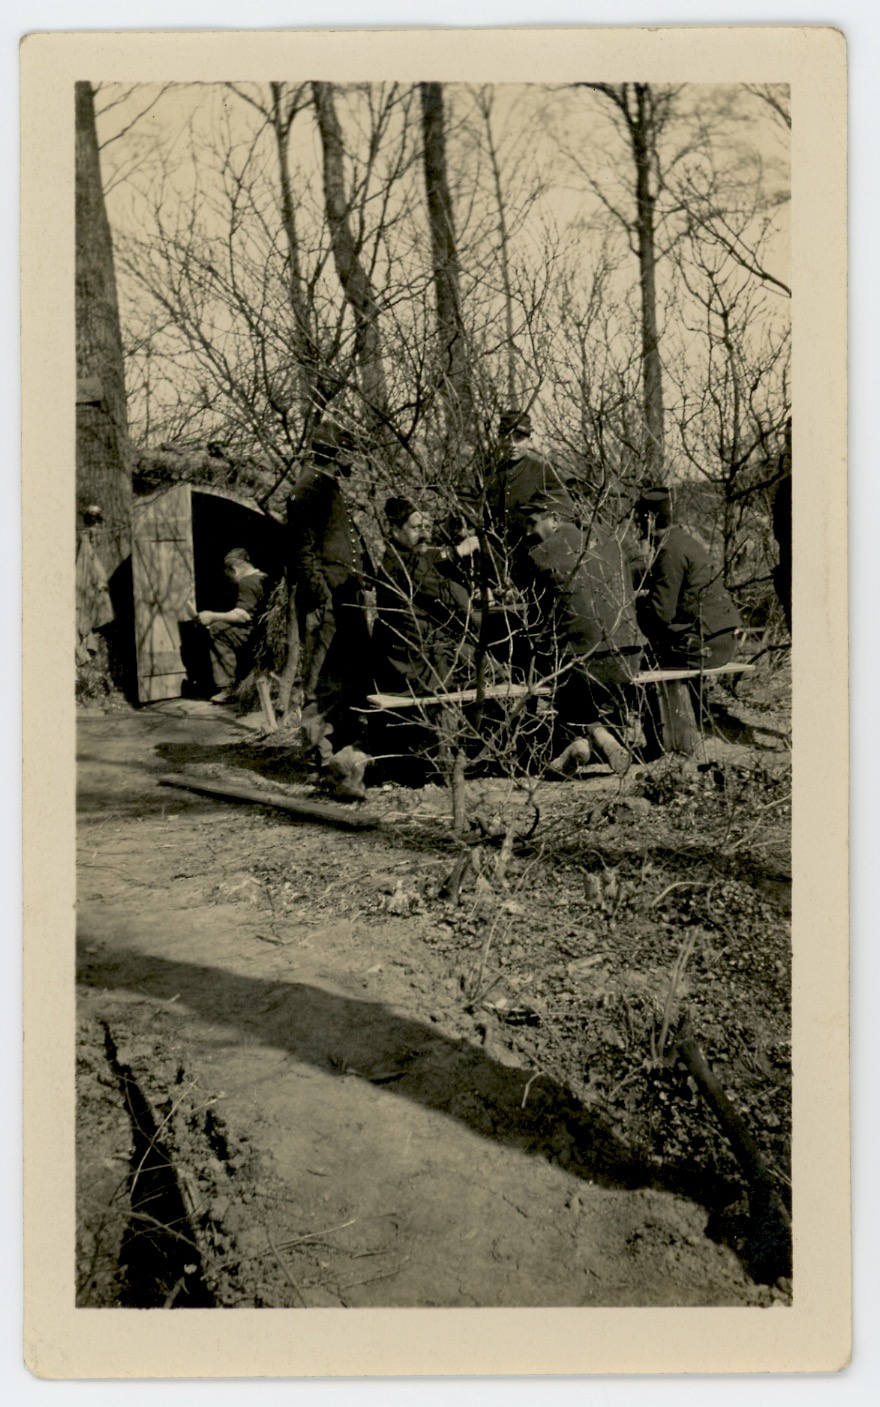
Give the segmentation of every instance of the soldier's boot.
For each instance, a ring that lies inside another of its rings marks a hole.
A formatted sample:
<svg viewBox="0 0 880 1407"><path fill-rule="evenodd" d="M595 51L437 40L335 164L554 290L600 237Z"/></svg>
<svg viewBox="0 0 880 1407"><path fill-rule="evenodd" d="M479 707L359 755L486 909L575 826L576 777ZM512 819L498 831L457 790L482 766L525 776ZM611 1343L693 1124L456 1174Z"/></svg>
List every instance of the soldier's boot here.
<svg viewBox="0 0 880 1407"><path fill-rule="evenodd" d="M580 738L573 741L555 758L551 761L547 769L548 776L563 776L572 774L589 761L592 753L590 742L587 738Z"/></svg>
<svg viewBox="0 0 880 1407"><path fill-rule="evenodd" d="M366 799L366 792L364 774L366 767L372 760L370 756L348 744L328 760L324 775L333 796L339 801L353 801Z"/></svg>
<svg viewBox="0 0 880 1407"><path fill-rule="evenodd" d="M593 724L586 729L592 743L596 750L606 761L617 776L623 776L628 770L633 760L628 750L619 743L606 727L600 724Z"/></svg>

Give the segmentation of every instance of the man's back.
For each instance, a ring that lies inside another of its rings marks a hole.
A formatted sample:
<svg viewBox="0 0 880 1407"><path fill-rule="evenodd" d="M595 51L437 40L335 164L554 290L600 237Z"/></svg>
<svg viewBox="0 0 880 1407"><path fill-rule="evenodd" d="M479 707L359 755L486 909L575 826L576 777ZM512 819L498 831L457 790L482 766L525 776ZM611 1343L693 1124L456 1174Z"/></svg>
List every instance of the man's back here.
<svg viewBox="0 0 880 1407"><path fill-rule="evenodd" d="M349 576L363 571L363 546L342 492L334 476L315 466L306 470L298 481L287 503L289 569L295 578L304 578L311 588L320 594L323 583L328 591L341 584Z"/></svg>
<svg viewBox="0 0 880 1407"><path fill-rule="evenodd" d="M737 628L741 622L737 611L722 582L720 571L712 561L709 553L694 534L679 525L672 525L662 533L654 561L648 573L646 584L647 595L643 612L646 625L661 628L685 630L699 624L706 636Z"/></svg>
<svg viewBox="0 0 880 1407"><path fill-rule="evenodd" d="M529 554L535 571L539 606L545 619L539 625L552 630L560 647L568 653L578 654L631 652L639 650L640 640L626 555L614 535L599 534L590 539L573 523L562 523L558 529L532 549Z"/></svg>

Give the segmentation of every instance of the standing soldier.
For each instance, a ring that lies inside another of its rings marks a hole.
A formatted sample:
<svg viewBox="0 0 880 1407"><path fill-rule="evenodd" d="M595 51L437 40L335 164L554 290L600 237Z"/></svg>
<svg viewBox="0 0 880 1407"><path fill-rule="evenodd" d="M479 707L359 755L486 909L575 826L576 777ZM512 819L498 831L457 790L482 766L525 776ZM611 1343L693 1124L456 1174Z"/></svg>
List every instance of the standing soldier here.
<svg viewBox="0 0 880 1407"><path fill-rule="evenodd" d="M515 585L522 588L528 584L530 574L528 561L529 505L542 495L553 494L566 518L573 519L576 515L570 492L571 476L567 476L539 451L532 440L532 423L528 412L516 409L503 412L500 418L498 460L486 483L484 498L484 524L490 548L500 560L503 569L498 573L501 580L508 576Z"/></svg>
<svg viewBox="0 0 880 1407"><path fill-rule="evenodd" d="M322 760L327 761L331 753L359 743L362 724L354 710L363 706L370 685L369 672L370 641L363 597L365 579L371 574L371 564L362 538L354 522L339 480L351 478L355 445L348 433L332 425L322 428L311 445L313 462L298 481L287 505L289 584L296 594L298 624L305 658L303 663L305 703L311 705L308 718L303 718L312 742L319 746ZM332 733L332 747L326 734Z"/></svg>
<svg viewBox="0 0 880 1407"><path fill-rule="evenodd" d="M287 567L289 588L296 593L296 609L302 655L301 664L305 702L313 701L317 680L344 608L358 597L367 564L363 542L353 522L340 481L350 479L354 460L354 441L347 432L332 425L323 428L311 445L312 462L299 479L287 503L288 542Z"/></svg>

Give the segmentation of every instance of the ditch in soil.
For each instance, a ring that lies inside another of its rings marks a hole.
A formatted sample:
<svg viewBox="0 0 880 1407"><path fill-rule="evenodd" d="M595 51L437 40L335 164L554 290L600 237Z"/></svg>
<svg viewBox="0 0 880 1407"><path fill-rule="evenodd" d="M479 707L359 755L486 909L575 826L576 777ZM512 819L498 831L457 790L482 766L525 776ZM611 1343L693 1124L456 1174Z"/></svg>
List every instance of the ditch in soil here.
<svg viewBox="0 0 880 1407"><path fill-rule="evenodd" d="M790 768L784 711L750 704L766 745L723 745L703 768L651 768L621 784L600 774L542 789L540 828L498 867L497 819L517 799L496 781L472 791L472 808L484 821L454 903L447 884L456 862L443 791L384 789L368 797L381 829L346 835L157 786L170 764L273 785L285 777L276 748L249 739L231 720L179 710L82 721L80 968L81 1054L80 1303L121 1303L132 1288L113 1272L137 1246L125 1205L135 1151L132 1125L103 1050L103 1024L152 1114L141 1135L164 1178L161 1224L191 1242L164 1248L137 1292L179 1308L203 1293L221 1305L788 1304L785 1264L757 1265L746 1182L728 1142L674 1047L680 1017L686 1010L714 1072L760 1149L780 1204L790 1202L790 869ZM98 1226L108 1254L89 1277ZM113 1081L117 1110L102 1105Z"/></svg>

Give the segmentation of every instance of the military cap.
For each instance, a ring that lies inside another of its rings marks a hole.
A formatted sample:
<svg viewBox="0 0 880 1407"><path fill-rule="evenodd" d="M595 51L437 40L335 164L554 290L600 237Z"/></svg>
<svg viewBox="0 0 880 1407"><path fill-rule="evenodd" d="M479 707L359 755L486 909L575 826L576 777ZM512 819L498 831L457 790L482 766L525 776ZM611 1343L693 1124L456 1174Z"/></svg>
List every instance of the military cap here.
<svg viewBox="0 0 880 1407"><path fill-rule="evenodd" d="M311 443L312 453L320 458L327 459L345 458L350 459L356 448L355 440L350 432L330 422L325 422L319 427Z"/></svg>
<svg viewBox="0 0 880 1407"><path fill-rule="evenodd" d="M523 518L530 518L540 514L554 513L563 518L570 519L573 515L573 506L571 498L565 489L561 487L555 489L548 488L534 495L518 512Z"/></svg>
<svg viewBox="0 0 880 1407"><path fill-rule="evenodd" d="M671 492L667 486L655 486L643 489L636 506L639 513L657 513L664 510L669 510L671 506Z"/></svg>
<svg viewBox="0 0 880 1407"><path fill-rule="evenodd" d="M532 435L532 425L530 416L527 411L519 409L510 409L502 412L499 421L499 434L503 437L519 431L527 435Z"/></svg>
<svg viewBox="0 0 880 1407"><path fill-rule="evenodd" d="M384 506L384 513L390 524L395 527L403 526L417 510L415 504L405 496L394 496L387 499Z"/></svg>

